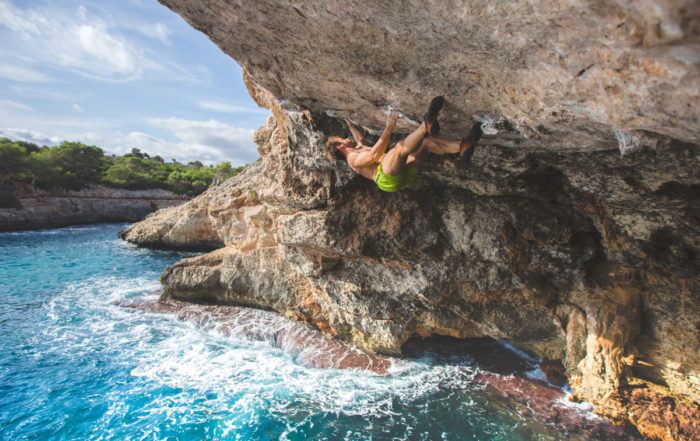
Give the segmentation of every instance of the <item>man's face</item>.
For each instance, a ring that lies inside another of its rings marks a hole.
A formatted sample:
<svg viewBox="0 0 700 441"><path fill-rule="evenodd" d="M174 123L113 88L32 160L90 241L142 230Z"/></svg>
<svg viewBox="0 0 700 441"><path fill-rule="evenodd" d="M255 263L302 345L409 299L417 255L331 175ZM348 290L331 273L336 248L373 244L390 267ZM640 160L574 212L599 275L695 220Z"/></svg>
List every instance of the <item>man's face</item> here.
<svg viewBox="0 0 700 441"><path fill-rule="evenodd" d="M347 138L342 141L344 147L348 148L353 149L357 146L356 142L352 139L351 138Z"/></svg>

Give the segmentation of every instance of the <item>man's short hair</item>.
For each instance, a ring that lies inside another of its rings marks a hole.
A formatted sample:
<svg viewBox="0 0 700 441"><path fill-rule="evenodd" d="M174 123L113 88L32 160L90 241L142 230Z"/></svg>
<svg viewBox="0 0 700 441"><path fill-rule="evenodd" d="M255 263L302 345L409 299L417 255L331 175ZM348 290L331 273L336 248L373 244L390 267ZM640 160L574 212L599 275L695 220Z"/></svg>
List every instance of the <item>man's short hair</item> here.
<svg viewBox="0 0 700 441"><path fill-rule="evenodd" d="M329 138L326 144L326 151L328 159L332 161L339 160L346 160L345 155L340 151L336 148L343 143L344 139L339 137L334 136Z"/></svg>

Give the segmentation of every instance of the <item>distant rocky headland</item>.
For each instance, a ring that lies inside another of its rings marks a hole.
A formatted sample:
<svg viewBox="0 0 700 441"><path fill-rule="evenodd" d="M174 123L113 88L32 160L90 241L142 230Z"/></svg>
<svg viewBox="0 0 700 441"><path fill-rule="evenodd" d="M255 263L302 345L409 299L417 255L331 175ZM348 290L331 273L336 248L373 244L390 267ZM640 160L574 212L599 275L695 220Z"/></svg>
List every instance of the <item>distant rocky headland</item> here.
<svg viewBox="0 0 700 441"><path fill-rule="evenodd" d="M6 183L0 186L0 231L26 230L63 227L73 225L106 222L133 222L141 220L150 213L156 210L181 204L185 201L183 197L165 190L128 190L111 188L97 185L76 191L64 190L48 190L34 189L31 185L20 183Z"/></svg>
<svg viewBox="0 0 700 441"><path fill-rule="evenodd" d="M184 199L201 193L213 183L217 183L242 171L247 166L233 167L227 161L214 166L195 161L183 164L175 160L168 162L158 155L152 157L136 148L120 156L113 154L107 156L102 148L73 141L65 141L55 147L41 146L25 141L13 141L8 138L0 138L0 231L59 227L77 224L100 222L135 221L157 209L178 204Z"/></svg>
<svg viewBox="0 0 700 441"><path fill-rule="evenodd" d="M620 424L634 424L645 437L667 440L700 440L700 123L698 119L700 8L694 1L597 2L481 1L409 3L281 1L161 0L242 64L251 96L274 114L254 135L262 159L238 176L180 206L163 210L121 232L123 239L146 246L214 250L168 267L162 277L164 298L271 309L372 352L398 355L412 336L488 337L506 340L541 359L548 370L564 374L577 400L592 402L596 413ZM431 97L438 95L448 98L440 118L443 138L460 139L476 118L489 128L467 169L455 167L452 158L434 158L413 188L396 194L381 193L374 184L326 158L323 145L330 135L347 136L346 117L371 134L380 131L389 109L400 112L399 133L417 126Z"/></svg>

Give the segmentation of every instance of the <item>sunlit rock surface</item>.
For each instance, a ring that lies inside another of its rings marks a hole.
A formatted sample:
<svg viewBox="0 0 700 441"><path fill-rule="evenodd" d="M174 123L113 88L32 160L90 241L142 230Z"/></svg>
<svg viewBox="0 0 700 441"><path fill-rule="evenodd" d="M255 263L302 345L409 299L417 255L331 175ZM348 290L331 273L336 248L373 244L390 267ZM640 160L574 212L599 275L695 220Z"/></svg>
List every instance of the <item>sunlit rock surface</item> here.
<svg viewBox="0 0 700 441"><path fill-rule="evenodd" d="M508 340L542 358L561 360L576 396L593 403L599 413L616 421L631 420L647 435L663 439L697 439L698 427L656 414L641 423L634 410L645 408L634 390L661 391L661 396L697 417L700 397L700 288L698 255L700 247L698 81L698 5L693 2L514 2L496 7L485 2L403 3L400 9L377 3L245 2L164 0L245 67L250 94L274 114L254 136L263 160L182 207L158 214L124 231L123 238L137 243L219 250L169 266L162 279L166 298L255 306L274 310L369 350L396 355L411 335L486 336ZM322 146L329 134L348 134L341 117L349 117L372 132L381 130L387 107L401 110L403 130L421 118L430 97L444 93L448 100L440 120L444 137L455 138L467 131L473 114L491 123L469 169L456 169L452 158L434 158L413 188L398 194L385 194L342 164L327 161Z"/></svg>

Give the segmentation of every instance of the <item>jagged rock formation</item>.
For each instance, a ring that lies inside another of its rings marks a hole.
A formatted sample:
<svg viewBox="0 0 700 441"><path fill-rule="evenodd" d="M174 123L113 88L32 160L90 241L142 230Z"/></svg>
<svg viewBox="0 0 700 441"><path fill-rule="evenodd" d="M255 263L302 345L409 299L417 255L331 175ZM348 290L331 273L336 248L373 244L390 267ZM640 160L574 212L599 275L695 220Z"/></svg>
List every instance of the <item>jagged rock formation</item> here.
<svg viewBox="0 0 700 441"><path fill-rule="evenodd" d="M396 355L411 334L506 338L541 357L562 362L576 395L595 404L597 412L617 421L631 420L647 435L668 439L698 439L700 388L700 286L698 254L700 248L698 84L698 5L693 2L517 2L494 7L484 2L384 5L372 3L259 2L164 0L247 68L251 95L274 114L255 136L263 161L186 205L158 214L122 233L125 240L150 245L220 250L170 266L163 275L164 295L178 299L248 305L272 309L370 350ZM468 170L457 169L448 158L435 158L413 189L397 194L384 194L341 164L330 164L321 147L328 135L344 133L341 117L350 117L373 132L381 128L387 106L401 110L405 129L420 118L431 95L447 94L448 103L440 121L446 138L462 135L476 112L497 133L484 140ZM637 391L664 391L660 400L688 417L671 420L661 413L645 412Z"/></svg>
<svg viewBox="0 0 700 441"><path fill-rule="evenodd" d="M607 399L635 376L667 385L675 393L696 401L700 396L698 377L700 342L697 331L700 308L698 297L698 146L670 141L654 150L620 156L618 151L566 154L494 146L477 150L469 170L457 169L450 160L435 160L413 189L397 194L382 193L370 182L354 176L344 164L331 164L324 156L322 143L329 134L341 129L339 122L325 116L276 110L285 119L281 124L273 117L256 133L263 159L241 174L184 205L160 212L122 232L122 237L133 242L165 246L210 248L220 242L226 246L200 257L186 259L168 268L162 278L165 295L178 299L254 306L275 310L371 350L396 355L410 335L488 336L508 339L542 357L562 360L576 394L597 404L600 413L619 418L625 413Z"/></svg>
<svg viewBox="0 0 700 441"><path fill-rule="evenodd" d="M77 191L47 191L35 189L28 185L17 183L13 185L5 184L0 191L0 231L26 230L63 227L73 225L103 222L132 222L140 220L150 213L163 208L182 204L183 199L166 190L146 190L134 191L96 186Z"/></svg>

